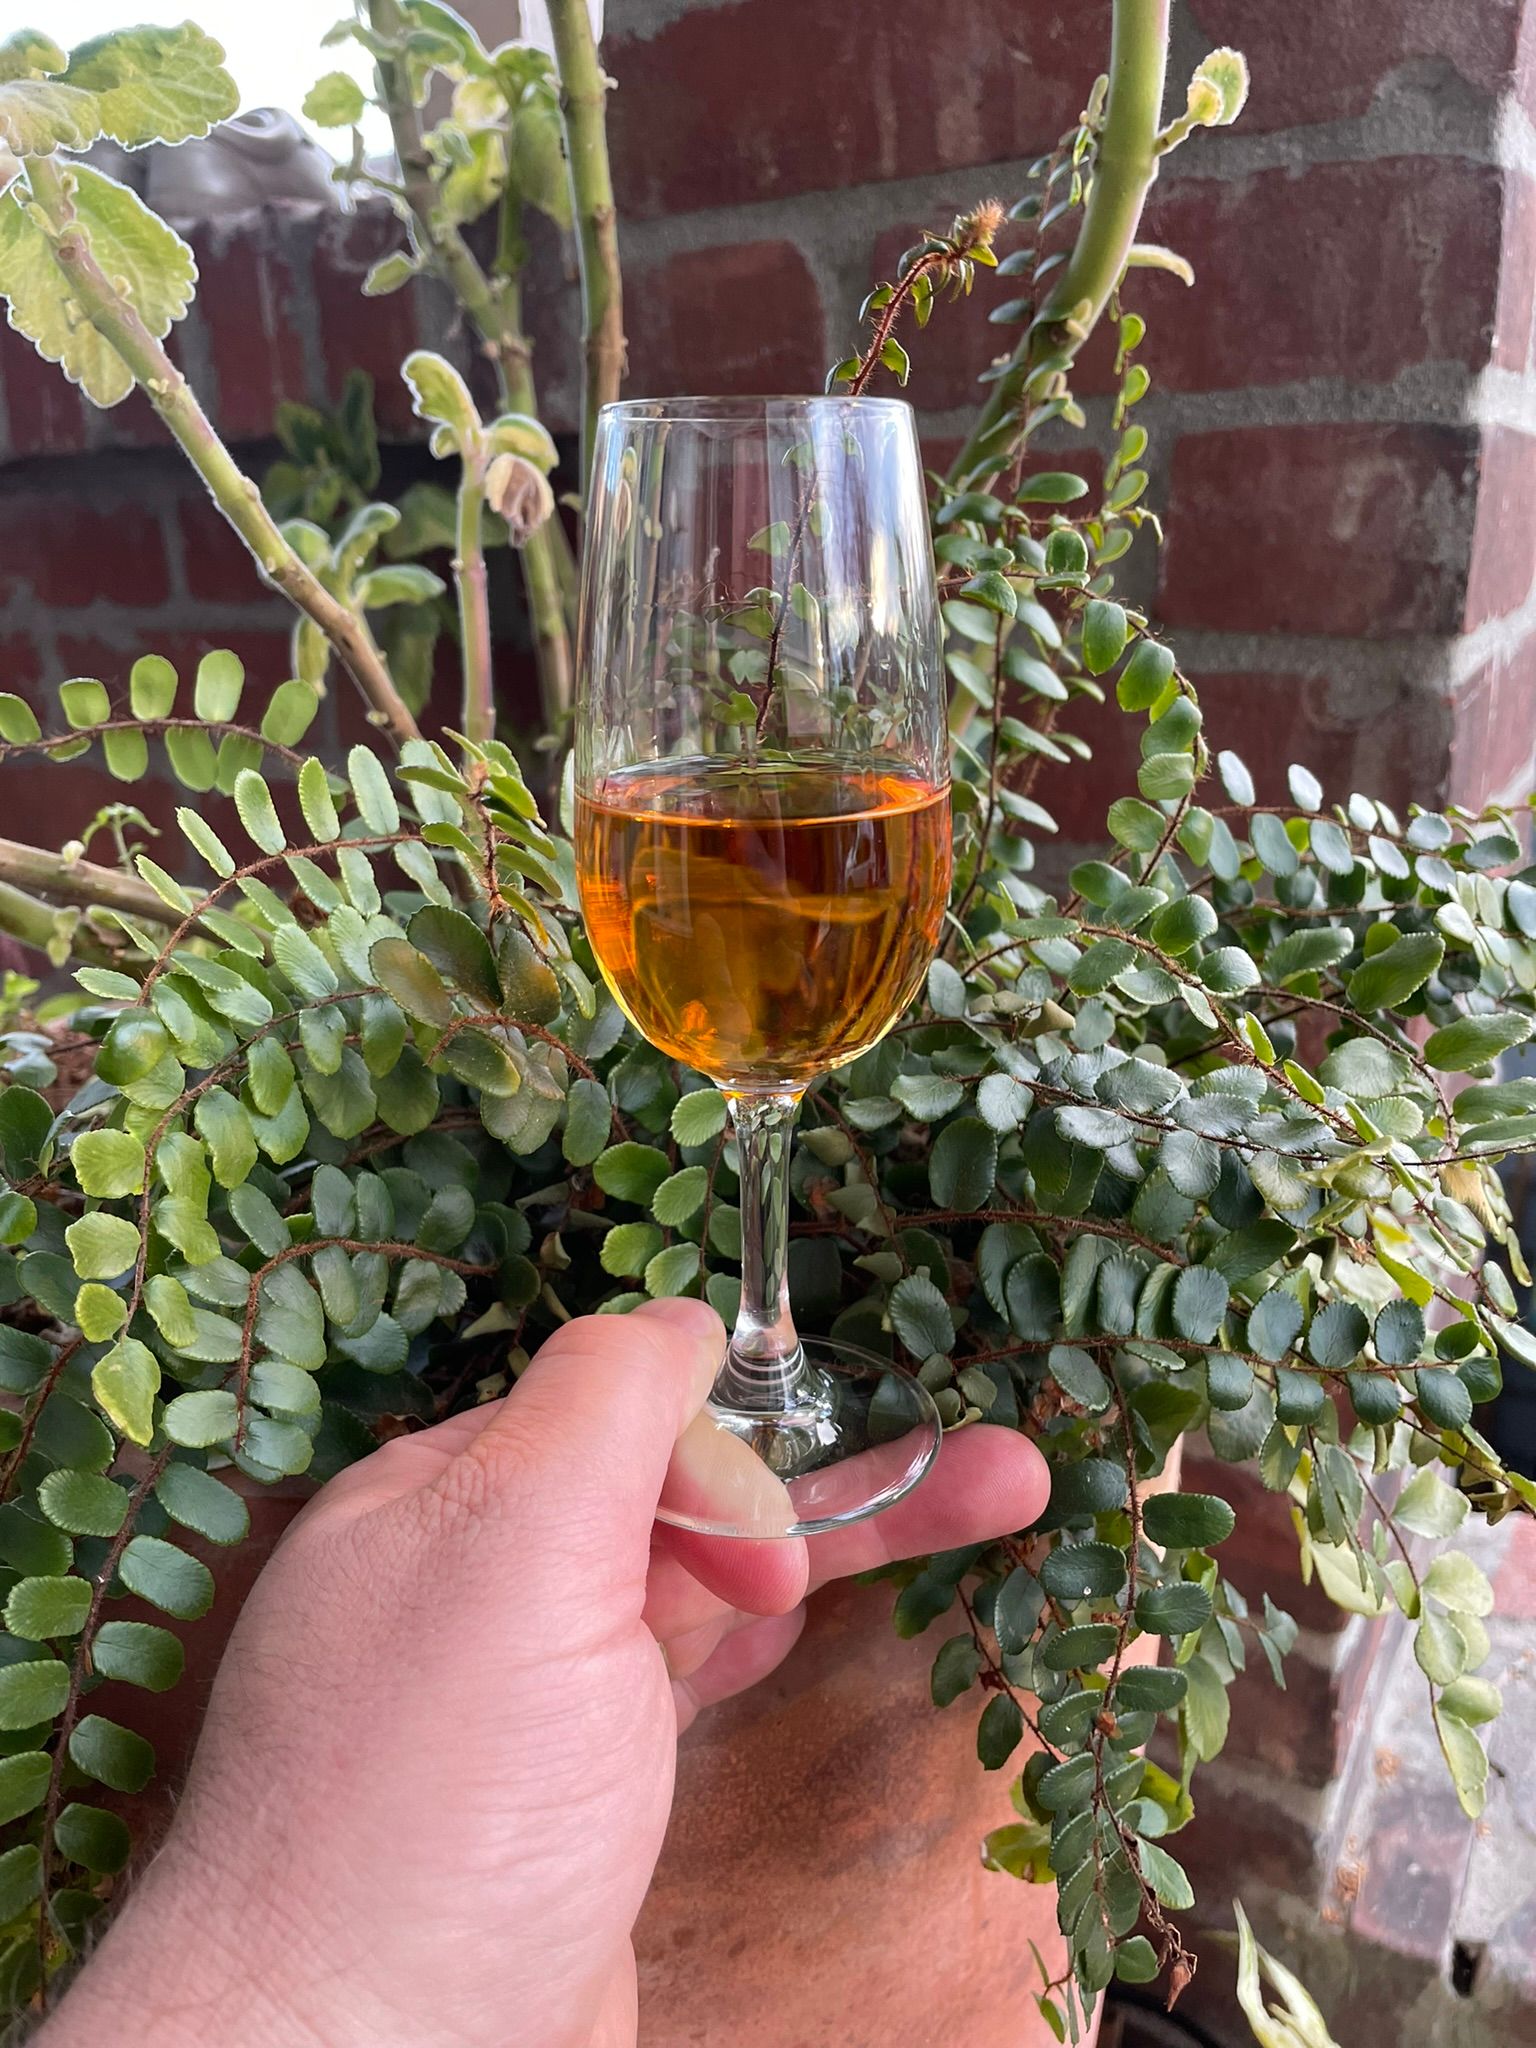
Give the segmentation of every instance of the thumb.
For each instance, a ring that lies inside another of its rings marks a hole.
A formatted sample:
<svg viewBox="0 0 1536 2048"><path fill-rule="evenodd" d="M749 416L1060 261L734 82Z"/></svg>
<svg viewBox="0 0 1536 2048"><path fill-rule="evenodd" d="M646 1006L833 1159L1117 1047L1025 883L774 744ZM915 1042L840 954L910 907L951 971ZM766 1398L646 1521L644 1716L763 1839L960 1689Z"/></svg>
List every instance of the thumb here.
<svg viewBox="0 0 1536 2048"><path fill-rule="evenodd" d="M700 1300L677 1298L648 1302L626 1315L581 1317L562 1326L540 1349L514 1389L465 1452L480 1468L500 1518L516 1517L524 1540L543 1536L557 1543L569 1569L576 1571L599 1562L644 1571L654 1516L676 1442L705 1403L725 1348L724 1327L712 1308Z"/></svg>

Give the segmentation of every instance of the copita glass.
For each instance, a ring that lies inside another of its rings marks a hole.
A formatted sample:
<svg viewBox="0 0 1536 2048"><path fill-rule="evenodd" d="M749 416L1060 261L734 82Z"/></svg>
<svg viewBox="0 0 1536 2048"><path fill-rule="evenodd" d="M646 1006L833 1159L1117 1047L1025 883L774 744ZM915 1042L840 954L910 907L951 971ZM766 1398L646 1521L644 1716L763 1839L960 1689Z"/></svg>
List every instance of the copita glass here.
<svg viewBox="0 0 1536 2048"><path fill-rule="evenodd" d="M710 1404L678 1448L660 1518L715 1533L770 1536L828 1529L882 1509L921 1478L939 1445L938 1414L920 1383L885 1357L796 1333L788 1299L791 1134L802 1096L818 1076L865 1053L900 1017L920 987L939 937L951 879L949 780L936 593L914 416L899 400L838 398L632 401L603 409L596 438L583 588L576 739L577 861L589 942L615 999L649 1042L726 1093L738 1157L742 1267L741 1305Z"/></svg>

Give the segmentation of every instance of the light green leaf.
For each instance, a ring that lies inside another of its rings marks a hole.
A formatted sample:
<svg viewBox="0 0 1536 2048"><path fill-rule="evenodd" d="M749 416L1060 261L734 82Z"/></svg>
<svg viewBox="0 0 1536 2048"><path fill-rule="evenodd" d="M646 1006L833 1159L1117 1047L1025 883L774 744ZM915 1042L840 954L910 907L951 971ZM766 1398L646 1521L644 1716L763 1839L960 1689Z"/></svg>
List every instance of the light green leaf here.
<svg viewBox="0 0 1536 2048"><path fill-rule="evenodd" d="M335 994L338 987L336 973L314 940L299 925L286 925L273 935L272 950L274 963L302 999L314 1003Z"/></svg>
<svg viewBox="0 0 1536 2048"><path fill-rule="evenodd" d="M41 728L35 713L25 699L11 692L0 692L0 739L10 742L23 744L40 738Z"/></svg>
<svg viewBox="0 0 1536 2048"><path fill-rule="evenodd" d="M179 807L176 814L184 836L219 877L226 878L235 872L236 863L219 837L200 815L187 807Z"/></svg>
<svg viewBox="0 0 1536 2048"><path fill-rule="evenodd" d="M651 1259L645 1268L644 1283L647 1292L654 1298L669 1297L684 1293L700 1276L701 1255L698 1248L688 1243L681 1243L667 1248Z"/></svg>
<svg viewBox="0 0 1536 2048"><path fill-rule="evenodd" d="M0 78L0 146L20 157L49 154L57 149L85 149L99 134L99 114L93 96L55 80L7 76Z"/></svg>
<svg viewBox="0 0 1536 2048"><path fill-rule="evenodd" d="M143 1142L124 1131L104 1129L82 1133L71 1146L70 1160L81 1189L88 1196L105 1199L121 1197L143 1192L146 1167Z"/></svg>
<svg viewBox="0 0 1536 2048"><path fill-rule="evenodd" d="M11 1665L0 1670L0 1730L10 1731L30 1728L52 1720L63 1708L69 1692L69 1667L60 1660L44 1659Z"/></svg>
<svg viewBox="0 0 1536 2048"><path fill-rule="evenodd" d="M119 1330L127 1317L127 1304L120 1294L99 1282L86 1282L77 1292L74 1305L74 1322L88 1342L104 1342Z"/></svg>
<svg viewBox="0 0 1536 2048"><path fill-rule="evenodd" d="M131 1683L153 1692L164 1692L179 1682L184 1667L184 1653L179 1639L169 1631L149 1623L115 1620L102 1623L92 1645L92 1660L97 1672L104 1677Z"/></svg>
<svg viewBox="0 0 1536 2048"><path fill-rule="evenodd" d="M165 718L173 712L178 682L175 668L163 657L151 654L143 656L135 661L130 672L130 707L135 718L147 721Z"/></svg>
<svg viewBox="0 0 1536 2048"><path fill-rule="evenodd" d="M306 823L316 842L330 843L339 836L340 824L329 787L329 778L323 765L317 758L311 757L304 762L299 774L298 787L300 806Z"/></svg>
<svg viewBox="0 0 1536 2048"><path fill-rule="evenodd" d="M135 1263L141 1237L136 1225L127 1219L95 1210L67 1227L65 1235L76 1273L80 1279L113 1280Z"/></svg>
<svg viewBox="0 0 1536 2048"><path fill-rule="evenodd" d="M187 22L173 28L142 26L114 30L81 44L73 52L62 83L93 93L100 131L131 149L151 142L178 143L207 135L211 126L232 116L239 104L238 88L223 67L224 49L194 24Z"/></svg>
<svg viewBox="0 0 1536 2048"><path fill-rule="evenodd" d="M133 1442L147 1446L153 1434L153 1410L161 1379L160 1364L148 1347L134 1338L123 1338L94 1365L91 1377L92 1392L111 1421Z"/></svg>
<svg viewBox="0 0 1536 2048"><path fill-rule="evenodd" d="M39 1504L52 1524L72 1535L110 1537L118 1533L127 1512L128 1496L123 1487L104 1475L56 1469L46 1474L38 1488Z"/></svg>
<svg viewBox="0 0 1536 2048"><path fill-rule="evenodd" d="M208 1149L214 1177L223 1188L235 1188L248 1178L257 1158L257 1142L249 1115L238 1099L222 1088L212 1088L200 1096L194 1110L195 1127Z"/></svg>
<svg viewBox="0 0 1536 2048"><path fill-rule="evenodd" d="M1112 601L1095 597L1085 607L1082 626L1082 655L1084 667L1093 675L1101 674L1113 666L1124 650L1129 632L1124 608Z"/></svg>
<svg viewBox="0 0 1536 2048"><path fill-rule="evenodd" d="M683 1168L659 1184L651 1201L652 1214L663 1227L678 1228L700 1212L708 1190L709 1172L703 1164Z"/></svg>
<svg viewBox="0 0 1536 2048"><path fill-rule="evenodd" d="M681 1146L694 1146L706 1143L724 1129L727 1116L725 1096L715 1089L700 1089L680 1097L673 1111L670 1122L672 1136ZM606 1127L606 1097L604 1109Z"/></svg>
<svg viewBox="0 0 1536 2048"><path fill-rule="evenodd" d="M97 405L110 408L125 398L135 383L129 366L79 313L46 235L22 209L14 188L0 199L0 293L10 301L10 322ZM121 288L152 335L160 339L190 306L196 270L190 249L133 192L83 163L69 171L76 185L75 210L97 263Z"/></svg>
<svg viewBox="0 0 1536 2048"><path fill-rule="evenodd" d="M447 445L438 452L449 452L462 445L481 425L480 416L467 387L456 369L442 356L426 350L417 350L405 358L401 373L412 393L413 409L420 417L448 429Z"/></svg>
<svg viewBox="0 0 1536 2048"><path fill-rule="evenodd" d="M1194 1892L1185 1873L1175 1859L1152 1842L1141 1839L1137 1843L1137 1853L1143 1874L1163 1905L1175 1910L1187 1910L1194 1902Z"/></svg>
<svg viewBox="0 0 1536 2048"><path fill-rule="evenodd" d="M274 692L261 719L260 730L263 737L277 745L293 747L305 736L318 711L321 696L310 682L291 678L280 683Z"/></svg>
<svg viewBox="0 0 1536 2048"><path fill-rule="evenodd" d="M1415 1631L1414 1640L1415 1661L1434 1684L1448 1685L1461 1676L1466 1662L1466 1646L1460 1633L1447 1618L1437 1614L1424 1614Z"/></svg>
<svg viewBox="0 0 1536 2048"><path fill-rule="evenodd" d="M1493 1590L1486 1575L1476 1563L1463 1552L1447 1551L1433 1558L1423 1574L1422 1590L1456 1612L1484 1617L1492 1613L1494 1605Z"/></svg>
<svg viewBox="0 0 1536 2048"><path fill-rule="evenodd" d="M226 647L211 647L197 665L197 681L193 686L193 712L212 725L224 725L240 711L240 697L246 686L246 664ZM222 779L218 788L225 786Z"/></svg>
<svg viewBox="0 0 1536 2048"><path fill-rule="evenodd" d="M25 1641L41 1641L77 1634L83 1626L91 1606L92 1588L88 1580L71 1575L23 1577L12 1587L4 1606L4 1624L10 1634Z"/></svg>
<svg viewBox="0 0 1536 2048"><path fill-rule="evenodd" d="M400 818L398 806L387 775L376 755L367 747L358 744L349 751L347 766L349 779L359 812L370 833L381 836L391 835L399 830Z"/></svg>
<svg viewBox="0 0 1536 2048"><path fill-rule="evenodd" d="M302 102L301 111L306 119L323 128L352 127L361 121L367 103L360 85L349 73L334 71L324 75L312 86Z"/></svg>
<svg viewBox="0 0 1536 2048"><path fill-rule="evenodd" d="M287 843L286 833L277 815L270 791L262 777L254 770L244 769L235 778L234 795L237 810L244 828L253 841L266 853L275 854L283 851Z"/></svg>
<svg viewBox="0 0 1536 2048"><path fill-rule="evenodd" d="M208 1448L225 1443L232 1437L238 1425L238 1410L234 1394L226 1389L191 1392L177 1396L167 1404L163 1417L165 1432L172 1442L192 1448Z"/></svg>

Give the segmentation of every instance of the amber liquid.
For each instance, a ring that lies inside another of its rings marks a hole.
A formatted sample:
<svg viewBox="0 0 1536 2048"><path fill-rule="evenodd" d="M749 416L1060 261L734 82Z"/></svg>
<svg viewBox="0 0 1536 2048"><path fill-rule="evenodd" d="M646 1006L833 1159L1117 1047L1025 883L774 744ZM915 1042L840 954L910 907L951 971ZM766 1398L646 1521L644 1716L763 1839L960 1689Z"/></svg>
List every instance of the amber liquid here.
<svg viewBox="0 0 1536 2048"><path fill-rule="evenodd" d="M918 989L934 951L950 887L949 792L903 770L699 761L647 764L609 776L598 795L578 798L577 855L583 906L593 952L620 1006L651 1044L726 1086L798 1085L868 1049L899 1017Z"/></svg>

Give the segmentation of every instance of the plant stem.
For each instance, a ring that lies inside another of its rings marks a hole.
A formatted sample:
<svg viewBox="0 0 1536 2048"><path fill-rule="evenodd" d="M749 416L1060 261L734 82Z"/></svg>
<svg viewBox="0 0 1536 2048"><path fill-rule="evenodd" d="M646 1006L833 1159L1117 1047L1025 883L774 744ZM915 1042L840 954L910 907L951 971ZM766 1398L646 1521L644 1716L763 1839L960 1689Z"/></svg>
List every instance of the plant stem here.
<svg viewBox="0 0 1536 2048"><path fill-rule="evenodd" d="M442 215L420 122L402 66L383 58L377 62L378 89L386 108L418 245L456 296L495 365L504 409L537 417L537 400L531 369L531 347L522 328L519 274L525 255L514 212L517 202L510 186L504 196L496 276L488 276L456 225ZM519 552L533 630L545 729L557 730L569 713L572 696L570 642L558 555L567 548L557 520L547 520ZM397 0L369 0L370 23L377 34L394 41L405 33Z"/></svg>
<svg viewBox="0 0 1536 2048"><path fill-rule="evenodd" d="M558 510L536 529L521 551L522 570L533 632L545 731L558 732L569 715L573 700L573 667L562 561L569 562L573 595L568 614L574 617L575 568ZM537 418L537 399L527 344L498 358L504 398L509 410ZM515 274L503 279L501 305L510 331L521 334L521 286Z"/></svg>
<svg viewBox="0 0 1536 2048"><path fill-rule="evenodd" d="M161 343L152 336L129 299L106 276L92 254L88 236L78 220L65 173L49 156L28 157L25 174L32 195L49 224L53 255L87 319L120 356L205 483L216 505L250 550L263 577L318 624L371 705L370 717L399 744L419 734L416 722L399 695L361 619L329 593L296 555L263 505L256 484L242 472Z"/></svg>
<svg viewBox="0 0 1536 2048"><path fill-rule="evenodd" d="M1040 308L950 469L951 483L964 479L976 487L1002 470L1008 452L993 445L1031 371L1048 356L1076 357L1122 276L1158 164L1156 145L1168 49L1170 0L1114 0L1108 95L1096 153L1093 182L1075 245L1044 305Z"/></svg>
<svg viewBox="0 0 1536 2048"><path fill-rule="evenodd" d="M0 931L39 951L45 951L54 936L56 917L55 908L0 880Z"/></svg>
<svg viewBox="0 0 1536 2048"><path fill-rule="evenodd" d="M133 875L84 860L69 862L60 852L0 838L0 884L9 885L6 898L19 896L22 890L37 892L81 907L102 906L163 926L173 923L174 915L150 885ZM35 907L46 912L51 924L52 914L44 903ZM43 944L42 939L30 939L28 943Z"/></svg>
<svg viewBox="0 0 1536 2048"><path fill-rule="evenodd" d="M561 104L579 250L583 312L584 365L580 484L583 503L588 492L597 414L602 406L617 398L624 368L625 346L616 217L605 130L606 79L600 65L586 0L548 0L561 86Z"/></svg>
<svg viewBox="0 0 1536 2048"><path fill-rule="evenodd" d="M485 481L479 459L466 453L458 496L457 545L453 568L457 592L463 663L462 731L475 745L487 745L495 736L495 711L486 570L481 531Z"/></svg>

